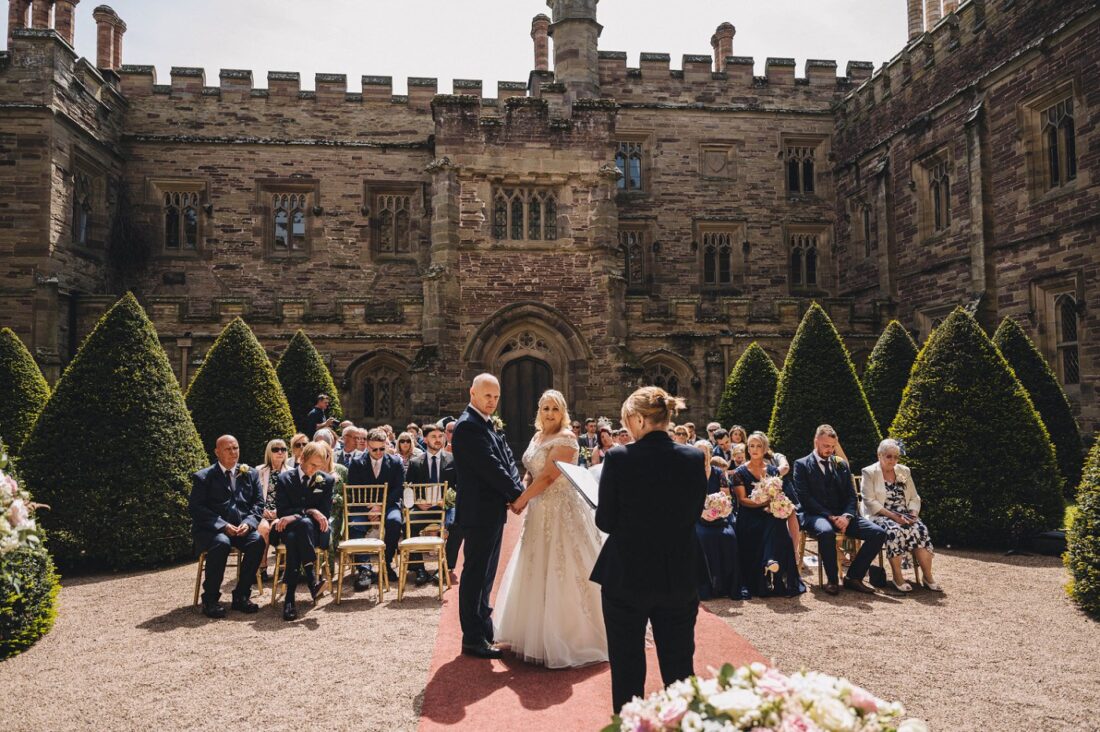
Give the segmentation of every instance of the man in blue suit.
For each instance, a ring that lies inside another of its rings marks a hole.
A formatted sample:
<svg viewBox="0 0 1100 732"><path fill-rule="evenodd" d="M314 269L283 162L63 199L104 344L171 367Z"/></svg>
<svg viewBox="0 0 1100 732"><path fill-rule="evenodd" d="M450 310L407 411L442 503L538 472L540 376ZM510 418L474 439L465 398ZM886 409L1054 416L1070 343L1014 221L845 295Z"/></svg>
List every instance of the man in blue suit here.
<svg viewBox="0 0 1100 732"><path fill-rule="evenodd" d="M202 613L211 618L224 618L227 610L219 602L221 586L230 549L235 547L242 552L240 578L232 596L232 609L247 613L255 613L259 607L248 598L266 545L257 530L262 515L263 496L256 471L238 463L240 448L234 436L224 435L217 439L215 450L216 463L193 474L189 506L194 540L199 550L206 552L205 575L202 599Z"/></svg>
<svg viewBox="0 0 1100 732"><path fill-rule="evenodd" d="M325 584L318 579L315 564L316 548L326 546L333 501L334 477L323 472L330 459L329 447L323 443L311 442L304 448L298 464L293 470L282 473L278 478L276 498L278 520L274 528L283 536L282 541L286 547L286 569L285 574L286 592L282 619L289 621L297 619L295 592L300 581L304 576L311 596L315 601Z"/></svg>
<svg viewBox="0 0 1100 732"><path fill-rule="evenodd" d="M500 384L492 374L481 374L475 378L470 389L470 404L457 421L453 435L453 450L458 482L461 486L456 499L456 521L464 533L464 565L459 588L459 608L462 631L462 653L482 658L501 658L503 653L493 643L492 609L489 600L498 565L503 531L508 509L524 490L513 455L504 436L494 429L491 418L500 398Z"/></svg>
<svg viewBox="0 0 1100 732"><path fill-rule="evenodd" d="M391 567L398 543L404 537L404 526L402 508L404 492L404 465L398 456L386 453L387 436L384 430L375 427L367 434L367 450L352 461L348 469L347 485L387 485L385 512L384 539L386 546L386 570L388 578L391 582L397 581L397 574ZM365 564L360 564L356 581L356 589L369 587L370 576ZM365 535L366 527L353 524L349 525L349 537L359 538Z"/></svg>
<svg viewBox="0 0 1100 732"><path fill-rule="evenodd" d="M837 444L837 433L830 425L821 425L816 429L813 453L796 461L792 473L792 483L801 505L801 524L804 530L817 539L819 547L819 560L823 563L828 581L824 588L826 594L835 595L839 593L839 582L836 552L836 537L838 533L862 540L862 546L854 558L843 581L844 588L864 593L875 593L863 580L872 562L885 542L886 534L883 529L860 516L849 466L835 455Z"/></svg>

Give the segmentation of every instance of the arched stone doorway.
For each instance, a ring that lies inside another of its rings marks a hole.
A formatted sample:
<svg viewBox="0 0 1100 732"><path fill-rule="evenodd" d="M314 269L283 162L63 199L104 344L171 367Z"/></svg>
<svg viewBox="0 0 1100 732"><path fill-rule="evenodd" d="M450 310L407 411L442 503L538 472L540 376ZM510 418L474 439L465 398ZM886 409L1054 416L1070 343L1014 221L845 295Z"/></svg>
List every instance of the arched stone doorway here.
<svg viewBox="0 0 1100 732"><path fill-rule="evenodd" d="M550 365L543 360L530 356L523 356L508 362L502 369L500 378L502 395L499 412L506 426L505 431L518 463L522 454L534 433L534 422L537 412L538 399L547 389L552 388L553 378Z"/></svg>

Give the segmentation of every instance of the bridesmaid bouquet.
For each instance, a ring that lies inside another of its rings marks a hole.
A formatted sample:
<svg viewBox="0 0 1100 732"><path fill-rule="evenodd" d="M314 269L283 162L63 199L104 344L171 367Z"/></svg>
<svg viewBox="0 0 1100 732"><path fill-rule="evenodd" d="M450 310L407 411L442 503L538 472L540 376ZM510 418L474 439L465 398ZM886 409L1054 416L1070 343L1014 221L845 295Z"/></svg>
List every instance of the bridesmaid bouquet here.
<svg viewBox="0 0 1100 732"><path fill-rule="evenodd" d="M21 548L40 543L33 512L37 505L31 502L29 495L21 489L15 480L4 472L8 461L6 455L0 455L0 556L4 555Z"/></svg>
<svg viewBox="0 0 1100 732"><path fill-rule="evenodd" d="M764 510L777 518L786 520L796 508L784 492L782 479L777 476L767 476L755 484L749 498L754 501L767 503Z"/></svg>
<svg viewBox="0 0 1100 732"><path fill-rule="evenodd" d="M732 503L730 497L722 492L716 492L707 496L705 502L704 509L701 516L705 521L715 521L727 518L732 513Z"/></svg>
<svg viewBox="0 0 1100 732"><path fill-rule="evenodd" d="M661 732L675 730L741 730L794 732L823 731L866 732L928 732L929 726L920 719L903 719L905 712L901 704L882 700L845 679L804 671L788 676L761 663L735 668L728 663L712 678L694 677L673 683L663 691L628 702L603 732Z"/></svg>

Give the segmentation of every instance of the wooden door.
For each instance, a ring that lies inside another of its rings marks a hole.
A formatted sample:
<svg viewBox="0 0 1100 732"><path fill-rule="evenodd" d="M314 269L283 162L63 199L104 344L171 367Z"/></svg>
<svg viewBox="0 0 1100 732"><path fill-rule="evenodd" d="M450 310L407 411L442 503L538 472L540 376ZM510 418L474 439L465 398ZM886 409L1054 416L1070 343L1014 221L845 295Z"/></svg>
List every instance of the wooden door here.
<svg viewBox="0 0 1100 732"><path fill-rule="evenodd" d="M506 426L505 432L522 476L523 470L521 463L522 455L534 433L534 422L537 411L538 401L544 391L552 387L552 370L546 362L532 357L523 357L509 362L504 367L501 378L501 398L498 410Z"/></svg>

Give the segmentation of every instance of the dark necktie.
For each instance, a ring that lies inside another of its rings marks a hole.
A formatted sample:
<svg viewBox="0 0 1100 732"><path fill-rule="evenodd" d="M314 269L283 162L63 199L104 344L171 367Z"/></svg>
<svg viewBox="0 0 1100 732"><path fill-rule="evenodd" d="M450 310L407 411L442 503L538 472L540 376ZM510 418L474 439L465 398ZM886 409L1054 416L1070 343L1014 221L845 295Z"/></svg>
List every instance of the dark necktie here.
<svg viewBox="0 0 1100 732"><path fill-rule="evenodd" d="M232 471L227 468L224 472L227 481L227 485L232 491Z"/></svg>
<svg viewBox="0 0 1100 732"><path fill-rule="evenodd" d="M437 462L438 456L433 455L430 459L430 483L438 483L438 475Z"/></svg>

